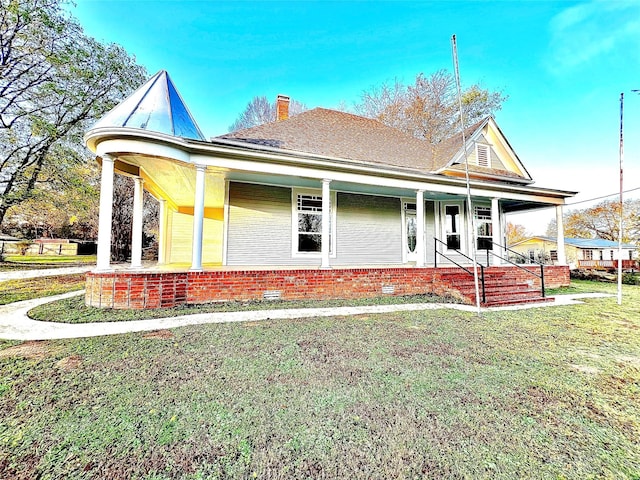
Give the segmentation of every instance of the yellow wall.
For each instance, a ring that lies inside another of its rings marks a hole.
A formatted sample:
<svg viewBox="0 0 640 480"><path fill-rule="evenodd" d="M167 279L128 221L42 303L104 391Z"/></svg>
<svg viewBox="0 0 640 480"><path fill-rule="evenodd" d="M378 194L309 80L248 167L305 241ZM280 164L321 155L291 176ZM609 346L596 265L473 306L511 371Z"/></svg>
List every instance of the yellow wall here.
<svg viewBox="0 0 640 480"><path fill-rule="evenodd" d="M171 230L168 234L170 244L169 251L169 263L191 263L192 257L192 248L193 216L176 212L172 212ZM223 252L223 221L205 218L203 228L203 243L202 262L205 264L222 264Z"/></svg>

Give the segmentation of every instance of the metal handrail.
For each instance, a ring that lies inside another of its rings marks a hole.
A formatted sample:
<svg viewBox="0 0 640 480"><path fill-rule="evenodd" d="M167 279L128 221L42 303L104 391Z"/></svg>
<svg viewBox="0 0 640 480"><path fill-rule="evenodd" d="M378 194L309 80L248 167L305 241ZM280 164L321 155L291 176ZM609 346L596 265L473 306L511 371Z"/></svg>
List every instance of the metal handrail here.
<svg viewBox="0 0 640 480"><path fill-rule="evenodd" d="M442 252L438 251L436 241L446 246L446 243L439 239L434 237L435 242L434 243L434 268L437 268L437 255L440 255L449 261L469 274L474 276L474 272L457 263L457 262ZM486 295L485 282L484 267L482 264L478 264L480 268L481 272L482 298L482 303L486 303ZM473 259L460 251L456 249L453 249L456 253L464 257L473 262Z"/></svg>
<svg viewBox="0 0 640 480"><path fill-rule="evenodd" d="M540 266L540 274L538 274L500 255L492 251L487 249L487 263L489 263L488 259L490 254L506 262L511 264L524 271L535 276L541 280L541 294L544 299L545 297L544 265L545 264L533 261L532 263ZM493 246L497 246L517 255L523 258L530 260L525 256L508 248L490 240Z"/></svg>

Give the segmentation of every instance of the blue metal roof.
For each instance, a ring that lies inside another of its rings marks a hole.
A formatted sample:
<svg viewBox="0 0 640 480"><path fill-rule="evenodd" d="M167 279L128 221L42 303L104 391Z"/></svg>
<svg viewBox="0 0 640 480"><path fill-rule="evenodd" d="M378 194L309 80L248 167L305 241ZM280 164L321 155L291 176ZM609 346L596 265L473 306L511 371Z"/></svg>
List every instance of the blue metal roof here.
<svg viewBox="0 0 640 480"><path fill-rule="evenodd" d="M98 121L92 128L111 127L125 127L148 130L185 138L200 140L206 139L200 130L166 71L162 69L152 77L142 86Z"/></svg>
<svg viewBox="0 0 640 480"><path fill-rule="evenodd" d="M569 245L580 248L591 249L618 248L618 242L598 238L590 239L564 237L565 245ZM556 242L558 240L554 237L539 236L541 239L552 242ZM637 248L636 245L623 243L622 247L626 249L633 249Z"/></svg>

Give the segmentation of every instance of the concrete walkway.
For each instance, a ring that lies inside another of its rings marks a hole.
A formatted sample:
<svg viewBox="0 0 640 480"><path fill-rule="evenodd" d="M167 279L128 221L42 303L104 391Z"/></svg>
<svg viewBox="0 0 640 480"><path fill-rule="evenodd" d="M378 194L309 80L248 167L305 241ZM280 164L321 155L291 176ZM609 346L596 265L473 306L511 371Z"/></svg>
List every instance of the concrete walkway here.
<svg viewBox="0 0 640 480"><path fill-rule="evenodd" d="M472 312L477 312L476 307L456 304L406 304L350 307L291 309L245 311L193 314L167 318L118 322L107 322L83 324L74 324L36 321L29 318L26 313L36 306L50 302L79 295L85 293L80 291L49 297L13 303L8 305L0 306L0 338L11 340L41 340L90 337L175 328L190 325L217 323L325 317L427 310L450 309ZM482 311L521 310L536 308L549 308L554 306L580 304L579 299L605 297L612 295L593 293L595 294L565 295L556 296L554 302L516 306L487 308Z"/></svg>
<svg viewBox="0 0 640 480"><path fill-rule="evenodd" d="M95 269L95 265L91 265L74 267L66 267L42 269L8 271L4 272L0 272L0 282L19 279L23 279L61 275L69 275L81 273L85 273L94 269Z"/></svg>

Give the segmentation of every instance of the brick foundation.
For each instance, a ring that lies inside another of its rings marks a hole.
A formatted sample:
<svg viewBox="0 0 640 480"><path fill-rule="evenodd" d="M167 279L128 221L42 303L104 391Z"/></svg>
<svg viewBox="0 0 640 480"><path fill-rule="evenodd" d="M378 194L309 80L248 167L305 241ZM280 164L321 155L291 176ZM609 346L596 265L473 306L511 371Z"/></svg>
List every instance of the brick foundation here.
<svg viewBox="0 0 640 480"><path fill-rule="evenodd" d="M362 268L364 269L224 271L186 272L133 272L119 271L87 274L85 303L89 306L120 309L150 309L211 302L261 300L267 298L279 298L284 300L369 298L389 295L444 294L459 291L464 296L469 296L463 287L472 277L458 269L448 268ZM569 285L569 268L562 266L547 266L545 270L545 283L547 288ZM534 281L534 285L539 285L539 280L516 268L504 267L491 267L485 271L495 273L508 272L509 277L522 281Z"/></svg>

